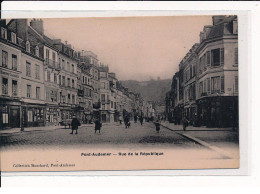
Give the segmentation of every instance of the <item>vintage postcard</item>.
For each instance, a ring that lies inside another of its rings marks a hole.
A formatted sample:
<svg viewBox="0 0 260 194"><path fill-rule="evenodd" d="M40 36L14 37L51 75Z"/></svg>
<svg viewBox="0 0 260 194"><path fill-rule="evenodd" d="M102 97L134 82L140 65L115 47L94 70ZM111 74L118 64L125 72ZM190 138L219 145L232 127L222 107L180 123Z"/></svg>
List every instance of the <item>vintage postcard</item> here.
<svg viewBox="0 0 260 194"><path fill-rule="evenodd" d="M122 170L162 170L185 169L236 169L240 168L239 129L239 54L238 39L239 35L238 26L240 19L235 15L189 15L185 16L152 16L61 18L17 18L0 20L0 142L1 172L54 171Z"/></svg>

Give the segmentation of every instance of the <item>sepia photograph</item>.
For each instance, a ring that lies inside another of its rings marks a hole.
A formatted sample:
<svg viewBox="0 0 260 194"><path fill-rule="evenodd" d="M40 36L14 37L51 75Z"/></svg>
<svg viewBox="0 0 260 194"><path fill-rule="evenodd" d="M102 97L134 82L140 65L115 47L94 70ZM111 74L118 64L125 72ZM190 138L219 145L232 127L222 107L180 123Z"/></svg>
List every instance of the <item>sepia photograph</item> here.
<svg viewBox="0 0 260 194"><path fill-rule="evenodd" d="M1 172L60 171L121 170L225 169L236 169L240 168L239 129L239 71L238 26L239 20L237 15L187 15L185 16L142 16L108 17L56 18L18 18L0 20L1 35L0 40L0 143Z"/></svg>

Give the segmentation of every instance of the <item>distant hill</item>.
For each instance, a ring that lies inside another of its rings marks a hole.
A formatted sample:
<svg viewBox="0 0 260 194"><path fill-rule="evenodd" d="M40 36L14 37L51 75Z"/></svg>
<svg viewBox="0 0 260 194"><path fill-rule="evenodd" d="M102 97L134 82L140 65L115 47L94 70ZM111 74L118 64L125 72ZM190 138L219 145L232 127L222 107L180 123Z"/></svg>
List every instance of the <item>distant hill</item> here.
<svg viewBox="0 0 260 194"><path fill-rule="evenodd" d="M124 87L130 88L129 89L129 90L137 93L140 93L145 100L159 103L163 103L165 102L165 98L166 92L168 92L170 90L171 84L172 79L165 79L163 80L156 80L144 81L140 82L135 80L132 80L120 81Z"/></svg>

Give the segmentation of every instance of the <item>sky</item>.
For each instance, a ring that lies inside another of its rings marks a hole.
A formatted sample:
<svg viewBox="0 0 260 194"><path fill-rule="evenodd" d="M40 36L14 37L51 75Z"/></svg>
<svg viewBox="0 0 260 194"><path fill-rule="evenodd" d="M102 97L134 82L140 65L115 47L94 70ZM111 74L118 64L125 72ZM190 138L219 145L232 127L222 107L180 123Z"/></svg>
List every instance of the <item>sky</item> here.
<svg viewBox="0 0 260 194"><path fill-rule="evenodd" d="M51 38L57 38L62 39L62 43L66 41L73 46L76 51L91 51L97 54L99 60L103 63L109 66L110 72L114 72L119 80L131 80L144 81L160 77L160 79L171 79L178 70L179 63L193 45L199 42L199 34L205 25L212 25L212 16L156 16L154 17L125 17L103 18L83 18L49 19L43 19L44 23L44 28L45 34Z"/></svg>

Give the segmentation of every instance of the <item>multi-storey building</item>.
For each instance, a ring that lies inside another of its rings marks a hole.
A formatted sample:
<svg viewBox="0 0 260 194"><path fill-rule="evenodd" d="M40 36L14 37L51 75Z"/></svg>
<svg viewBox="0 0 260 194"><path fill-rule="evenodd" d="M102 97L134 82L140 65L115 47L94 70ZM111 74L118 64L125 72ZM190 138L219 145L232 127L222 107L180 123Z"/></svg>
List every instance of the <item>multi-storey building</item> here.
<svg viewBox="0 0 260 194"><path fill-rule="evenodd" d="M78 113L77 105L78 103L78 99L77 94L78 96L77 83L78 78L77 75L77 69L78 63L77 52L72 49L70 45L66 43L62 43L60 39L54 39L56 40L52 40L53 46L58 49L58 61L57 66L58 72L55 76L59 86L58 95L59 110L60 118L61 120L70 119L72 118L72 115Z"/></svg>
<svg viewBox="0 0 260 194"><path fill-rule="evenodd" d="M190 51L180 63L179 68L178 76L173 78L172 87L166 98L167 108L169 114L171 108L182 113L182 117L187 116L193 123L196 126L204 125L208 127L238 127L238 45L237 16L212 16L213 26L205 26L203 30L200 34L200 44L194 44ZM173 113L171 119L180 118Z"/></svg>
<svg viewBox="0 0 260 194"><path fill-rule="evenodd" d="M119 119L120 110L120 106L118 106L118 91L116 85L117 81L118 81L116 77L115 73L109 73L108 76L110 88L111 93L110 102L110 121L115 122L117 122Z"/></svg>
<svg viewBox="0 0 260 194"><path fill-rule="evenodd" d="M200 124L203 125L215 127L224 127L237 125L236 121L238 120L238 45L237 16L212 16L213 26L205 26L203 30L200 34L200 45L197 50L197 52L199 59L199 65L197 78L198 88L197 96L198 112L198 117L201 122Z"/></svg>
<svg viewBox="0 0 260 194"><path fill-rule="evenodd" d="M23 40L17 36L15 32L8 29L6 25L6 20L0 20L0 28L1 32L0 41L0 83L1 87L0 92L0 129L11 127L20 127L21 122L20 117L22 113L21 106L21 100L20 102L21 96L21 52L23 48L22 46Z"/></svg>
<svg viewBox="0 0 260 194"><path fill-rule="evenodd" d="M200 44L194 44L190 50L184 58L183 62L184 68L184 116L189 118L190 121L195 127L196 123L197 112L196 97L196 77L197 59L197 55L195 52L199 45Z"/></svg>

